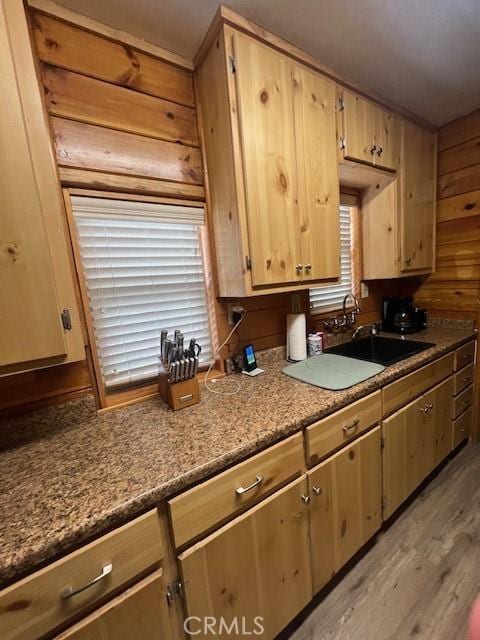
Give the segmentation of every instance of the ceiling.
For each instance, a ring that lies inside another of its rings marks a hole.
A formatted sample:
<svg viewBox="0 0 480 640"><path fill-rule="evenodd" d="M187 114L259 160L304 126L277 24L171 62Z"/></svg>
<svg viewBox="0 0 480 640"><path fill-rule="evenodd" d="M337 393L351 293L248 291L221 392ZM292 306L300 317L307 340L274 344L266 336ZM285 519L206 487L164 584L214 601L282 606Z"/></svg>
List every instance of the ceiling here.
<svg viewBox="0 0 480 640"><path fill-rule="evenodd" d="M385 98L421 116L435 125L440 125L480 107L480 0L230 0L229 6L239 13L283 37L314 56L322 63L346 78L356 80ZM62 5L190 58L195 52L219 4L216 0L91 0L56 0Z"/></svg>

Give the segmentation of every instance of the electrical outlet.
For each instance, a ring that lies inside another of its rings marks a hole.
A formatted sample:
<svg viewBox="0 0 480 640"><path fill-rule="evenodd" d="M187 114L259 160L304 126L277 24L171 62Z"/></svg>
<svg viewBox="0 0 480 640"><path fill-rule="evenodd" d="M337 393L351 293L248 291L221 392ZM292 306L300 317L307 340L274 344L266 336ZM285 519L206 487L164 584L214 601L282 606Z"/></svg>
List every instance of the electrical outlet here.
<svg viewBox="0 0 480 640"><path fill-rule="evenodd" d="M362 299L367 298L369 295L369 291L368 284L365 282L361 282L360 287L360 295Z"/></svg>
<svg viewBox="0 0 480 640"><path fill-rule="evenodd" d="M234 316L240 314L244 313L245 311L244 307L240 303L237 302L233 303L227 303L227 317L229 326L235 324Z"/></svg>
<svg viewBox="0 0 480 640"><path fill-rule="evenodd" d="M233 311L236 307L238 303L227 303L227 318L229 326L234 324L233 319Z"/></svg>

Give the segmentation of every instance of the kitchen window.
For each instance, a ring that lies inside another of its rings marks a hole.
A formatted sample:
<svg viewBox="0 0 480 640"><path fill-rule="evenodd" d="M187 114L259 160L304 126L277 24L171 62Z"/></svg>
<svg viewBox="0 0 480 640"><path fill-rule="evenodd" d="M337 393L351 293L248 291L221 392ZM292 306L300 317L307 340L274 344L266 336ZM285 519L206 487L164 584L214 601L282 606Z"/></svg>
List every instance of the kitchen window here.
<svg viewBox="0 0 480 640"><path fill-rule="evenodd" d="M339 209L340 227L340 277L338 282L315 288L310 289L309 296L311 313L319 313L338 310L342 307L344 296L350 293L358 294L359 285L358 270L356 264L356 257L358 253L358 210L357 206L341 205Z"/></svg>
<svg viewBox="0 0 480 640"><path fill-rule="evenodd" d="M200 363L207 364L213 360L213 352L210 325L211 321L202 251L201 235L204 231L204 205L190 206L79 196L71 196L71 204L84 278L102 383L107 391L153 381L158 375L160 330L167 329L171 335L176 328L184 333L186 343L195 337L202 348Z"/></svg>

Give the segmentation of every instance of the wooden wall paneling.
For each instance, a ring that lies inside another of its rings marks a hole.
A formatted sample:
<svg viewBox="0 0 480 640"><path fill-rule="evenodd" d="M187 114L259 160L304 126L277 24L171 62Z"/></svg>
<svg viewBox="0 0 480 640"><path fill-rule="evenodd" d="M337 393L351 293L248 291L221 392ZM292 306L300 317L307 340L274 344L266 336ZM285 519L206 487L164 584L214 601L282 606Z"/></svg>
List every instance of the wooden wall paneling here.
<svg viewBox="0 0 480 640"><path fill-rule="evenodd" d="M252 343L257 350L282 346L286 344L286 315L292 311L291 294L285 293L281 293L242 299L238 301L247 311L247 315L237 331L228 342L222 353L222 357L226 358L237 352L246 344ZM216 307L217 328L219 336L219 341L221 344L232 328L227 319L227 303L217 302ZM300 308L306 313L308 291L296 292L300 299Z"/></svg>
<svg viewBox="0 0 480 640"><path fill-rule="evenodd" d="M199 151L195 148L104 128L54 117L52 123L58 165L123 174L197 184L202 184L202 171Z"/></svg>
<svg viewBox="0 0 480 640"><path fill-rule="evenodd" d="M461 144L469 140L480 136L480 109L455 120L445 125L439 130L438 139L438 145L439 151Z"/></svg>
<svg viewBox="0 0 480 640"><path fill-rule="evenodd" d="M0 409L2 416L6 414L6 410L20 407L24 410L55 402L62 402L69 398L82 394L91 393L91 382L87 362L83 361L34 370L13 375L0 377Z"/></svg>
<svg viewBox="0 0 480 640"><path fill-rule="evenodd" d="M438 201L437 206L437 222L443 222L480 215L480 189L448 198L444 198Z"/></svg>
<svg viewBox="0 0 480 640"><path fill-rule="evenodd" d="M115 28L111 26L78 13L58 4L53 0L27 0L27 4L31 11L36 10L109 39L129 46L146 53L150 54L159 59L185 69L190 70L194 69L192 60L124 31Z"/></svg>
<svg viewBox="0 0 480 640"><path fill-rule="evenodd" d="M443 175L450 172L480 164L480 137L476 137L463 143L442 151L438 155L438 175Z"/></svg>
<svg viewBox="0 0 480 640"><path fill-rule="evenodd" d="M480 164L477 165L453 171L438 178L438 190L437 197L440 199L463 194L480 189Z"/></svg>
<svg viewBox="0 0 480 640"><path fill-rule="evenodd" d="M113 192L131 193L149 196L156 196L179 197L203 201L205 197L205 191L203 185L188 184L133 176L129 176L70 167L59 166L59 172L60 180L65 187L89 188L97 190L109 190Z"/></svg>
<svg viewBox="0 0 480 640"><path fill-rule="evenodd" d="M441 128L438 133L438 200L436 249L437 253L435 273L424 279L402 283L402 293L414 294L416 303L427 308L430 315L444 317L471 318L479 327L480 321L480 109ZM474 424L475 438L479 436L478 409L476 405ZM480 381L480 374L477 370L477 391ZM478 406L478 390L474 396Z"/></svg>
<svg viewBox="0 0 480 640"><path fill-rule="evenodd" d="M196 127L195 109L102 81L46 64L41 65L41 76L46 97L47 106L50 114L70 119L173 142L179 142L187 145L198 146L198 137Z"/></svg>
<svg viewBox="0 0 480 640"><path fill-rule="evenodd" d="M191 72L156 58L127 45L109 39L34 10L31 12L34 35L40 59L44 62L115 84L133 88L138 91L179 103L190 107L194 106L193 82Z"/></svg>

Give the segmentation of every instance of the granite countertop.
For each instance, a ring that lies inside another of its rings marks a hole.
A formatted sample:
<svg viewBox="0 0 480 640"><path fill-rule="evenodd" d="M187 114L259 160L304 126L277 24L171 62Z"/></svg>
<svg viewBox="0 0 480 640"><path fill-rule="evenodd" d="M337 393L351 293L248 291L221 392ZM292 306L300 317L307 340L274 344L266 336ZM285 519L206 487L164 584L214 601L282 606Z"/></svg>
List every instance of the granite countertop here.
<svg viewBox="0 0 480 640"><path fill-rule="evenodd" d="M228 396L213 394L202 388L201 404L175 413L167 409L160 399L156 398L97 416L92 398L85 398L23 416L1 421L0 426L0 475L2 482L0 497L0 588L100 534L152 508L160 501L289 435L425 364L460 345L474 335L472 326L467 323L446 323L414 335L413 339L436 343L434 347L387 368L379 375L344 391L327 391L295 380L281 373L285 363L282 350L273 350L258 358L266 372L257 378L237 377L241 386L239 394ZM232 389L231 377L216 382L219 389Z"/></svg>

